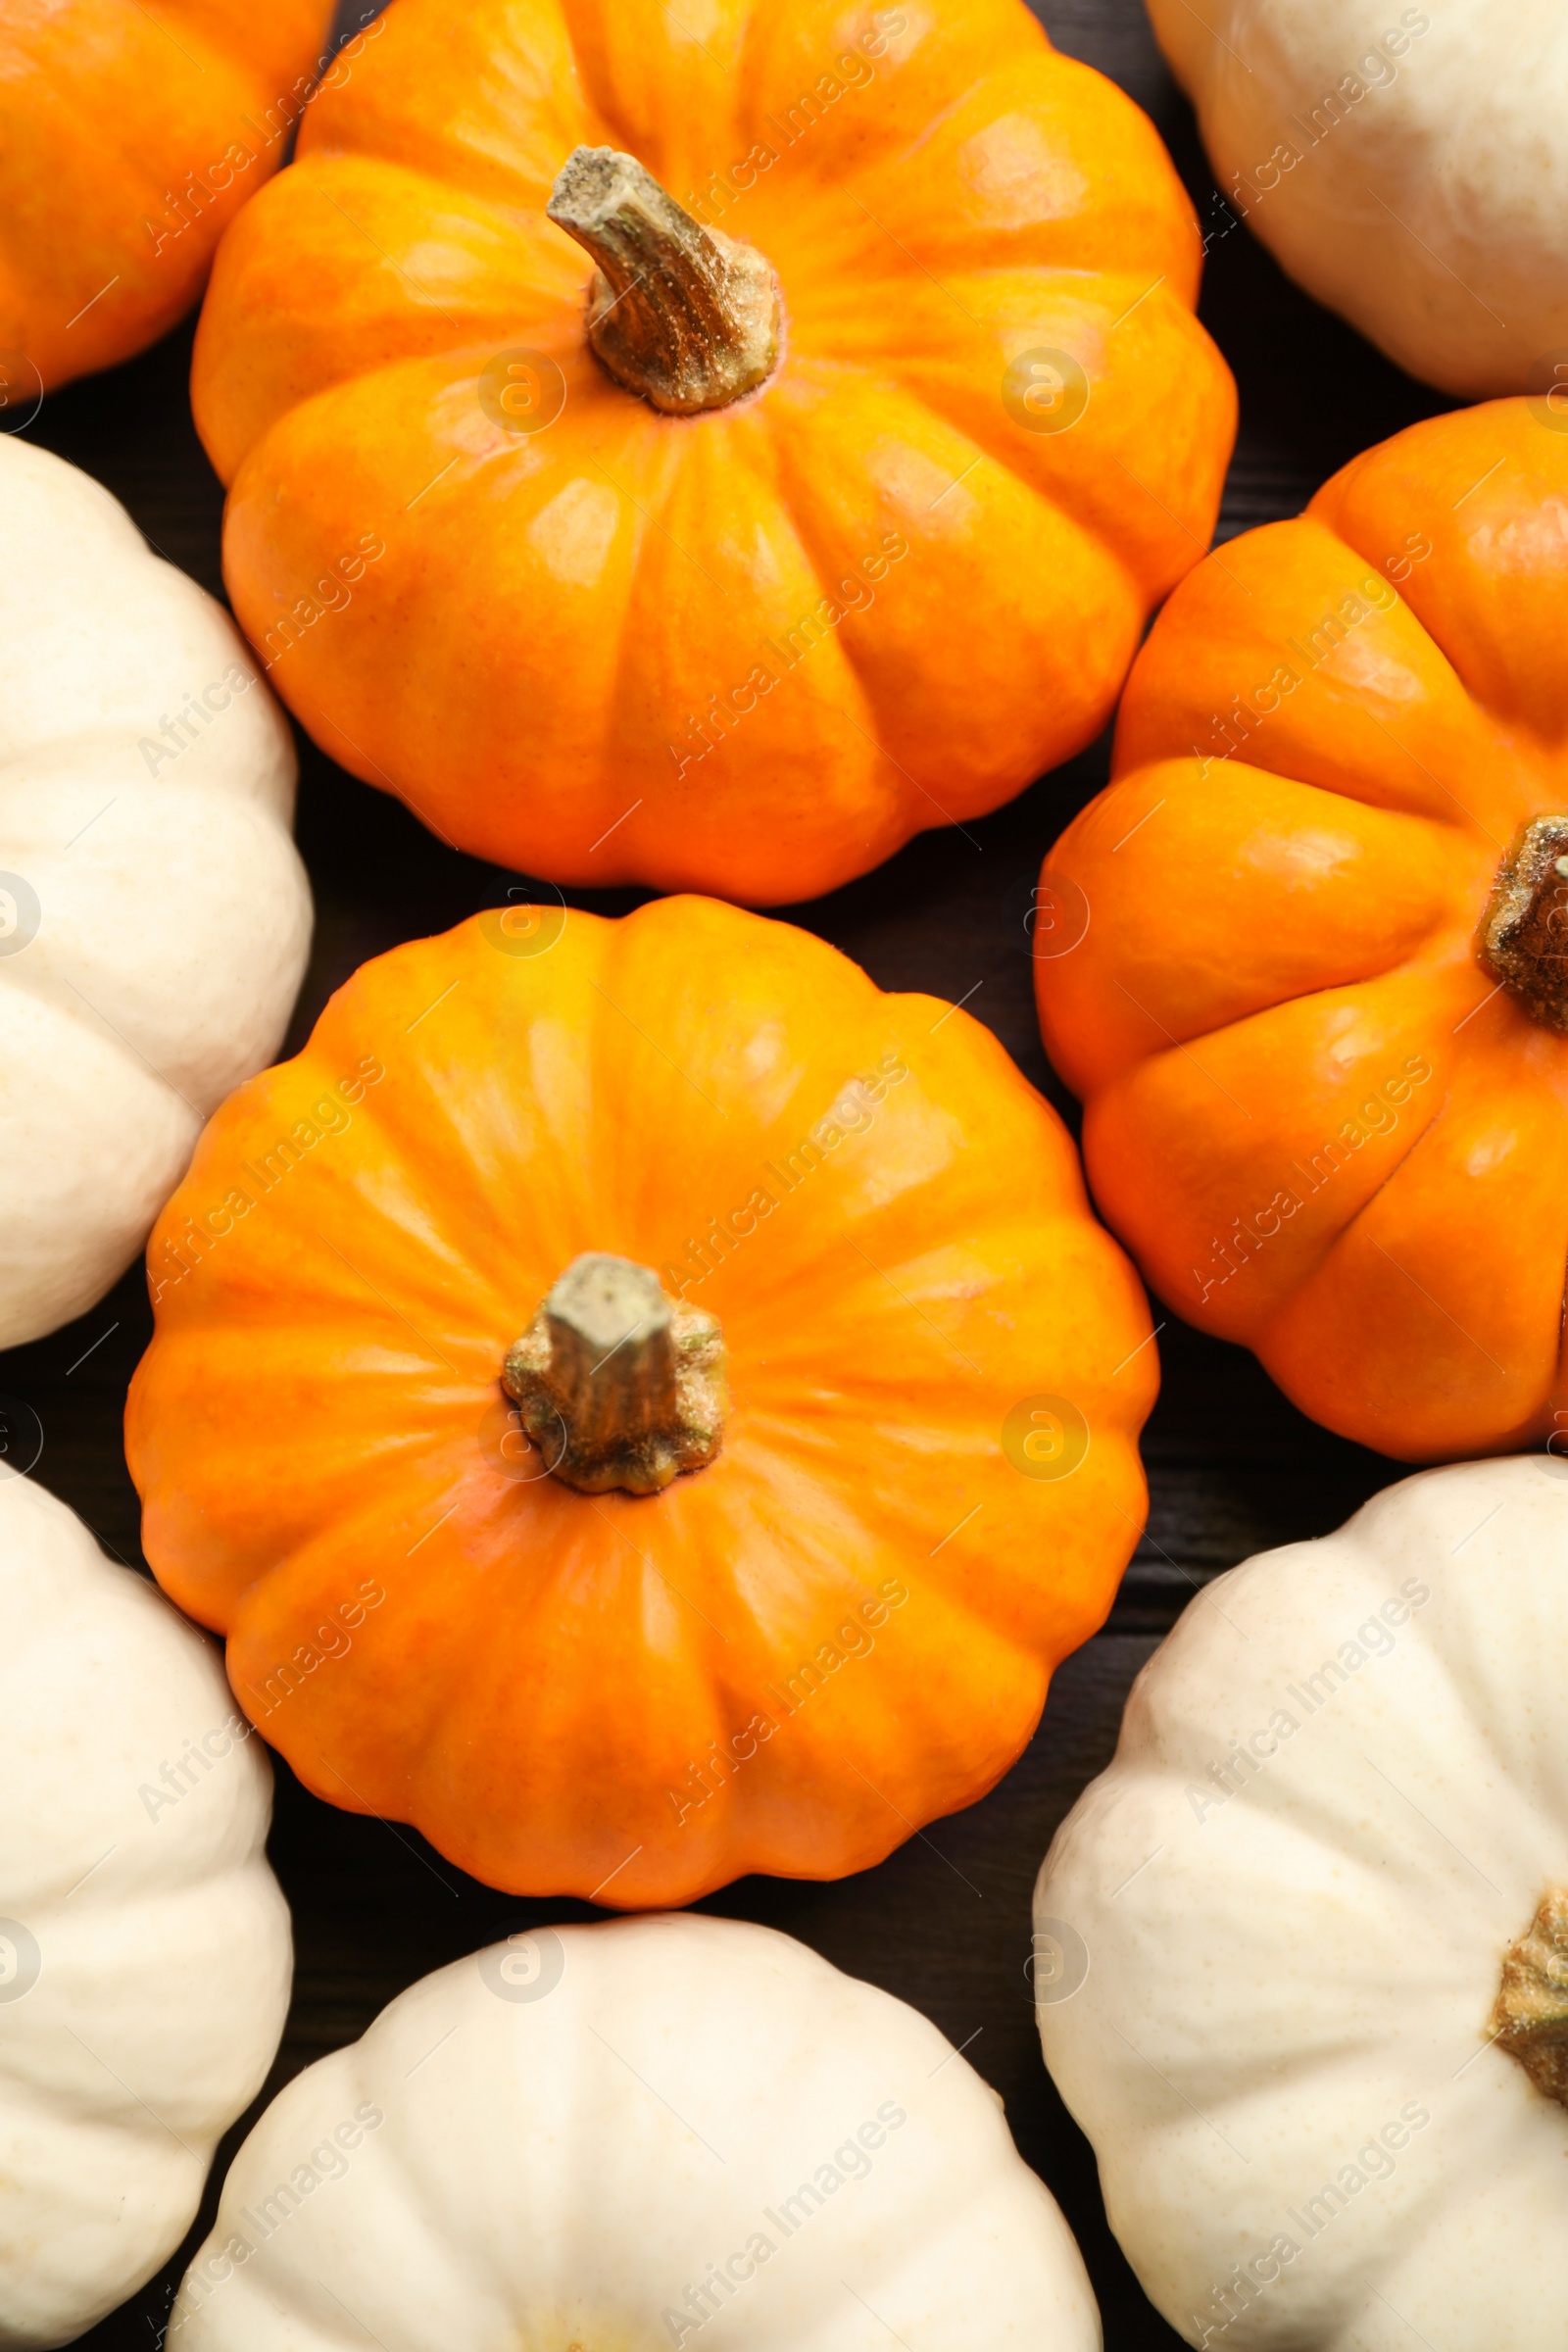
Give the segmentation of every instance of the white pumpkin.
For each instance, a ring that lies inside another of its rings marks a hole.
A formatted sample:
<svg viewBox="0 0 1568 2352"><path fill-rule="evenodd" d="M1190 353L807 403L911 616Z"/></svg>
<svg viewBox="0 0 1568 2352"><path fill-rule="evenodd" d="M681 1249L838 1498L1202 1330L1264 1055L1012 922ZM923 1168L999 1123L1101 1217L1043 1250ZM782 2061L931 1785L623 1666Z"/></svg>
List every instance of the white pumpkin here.
<svg viewBox="0 0 1568 2352"><path fill-rule="evenodd" d="M27 2347L66 2343L139 2286L173 2251L192 2224L216 2140L260 2089L282 2031L292 1971L288 1911L264 1856L272 1783L262 1745L236 1708L216 1648L143 1578L107 1560L84 1526L50 1494L22 1477L0 1476L0 2345Z"/></svg>
<svg viewBox="0 0 1568 2352"><path fill-rule="evenodd" d="M194 582L150 552L122 508L88 476L18 436L0 437L0 1348L41 1335L88 1308L134 1258L216 1103L276 1053L305 965L312 915L307 882L289 834L296 767L289 731L228 617Z"/></svg>
<svg viewBox="0 0 1568 2352"><path fill-rule="evenodd" d="M1412 7L1389 0L1148 0L1159 45L1193 100L1220 190L1289 272L1413 374L1464 397L1560 388L1550 421L1568 429L1568 13L1558 0L1443 0Z"/></svg>
<svg viewBox="0 0 1568 2352"><path fill-rule="evenodd" d="M1561 2352L1568 2343L1568 1465L1539 1455L1436 1469L1384 1491L1333 1536L1260 1556L1220 1578L1196 1599L1133 1687L1114 1762L1086 1791L1054 1839L1036 1889L1036 1975L1044 2054L1060 2090L1096 2147L1109 2220L1150 2296L1187 2340L1239 2352Z"/></svg>
<svg viewBox="0 0 1568 2352"><path fill-rule="evenodd" d="M275 2099L234 2159L214 2230L187 2274L168 2330L169 2352L289 2352L364 2343L398 2352L455 2343L471 2352L652 2352L730 2346L765 2352L1085 2352L1101 2343L1097 2310L1077 2249L1052 2197L1016 2155L996 2096L922 2016L766 1928L699 1916L661 1916L521 1935L426 1978L396 1998L360 2042L314 2065Z"/></svg>

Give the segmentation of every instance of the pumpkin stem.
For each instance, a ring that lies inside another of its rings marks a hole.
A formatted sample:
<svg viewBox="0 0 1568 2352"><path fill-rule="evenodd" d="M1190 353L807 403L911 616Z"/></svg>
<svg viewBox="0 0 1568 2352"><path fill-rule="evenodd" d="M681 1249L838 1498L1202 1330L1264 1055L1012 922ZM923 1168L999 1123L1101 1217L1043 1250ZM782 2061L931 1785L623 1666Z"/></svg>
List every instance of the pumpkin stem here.
<svg viewBox="0 0 1568 2352"><path fill-rule="evenodd" d="M578 147L563 167L546 209L549 217L584 247L598 265L589 292L588 341L614 379L662 411L684 416L724 406L766 380L777 363L780 326L779 291L769 263L754 249L698 223L638 161L612 148Z"/></svg>
<svg viewBox="0 0 1568 2352"><path fill-rule="evenodd" d="M715 1317L667 1298L653 1270L616 1255L592 1251L578 1256L558 1279L505 1360L501 1381L550 1470L569 1486L589 1494L619 1488L638 1494L659 1492L681 1473L706 1466L720 1449L726 1403L723 1339Z"/></svg>
<svg viewBox="0 0 1568 2352"><path fill-rule="evenodd" d="M1540 815L1521 828L1498 869L1478 941L1482 962L1538 1023L1568 1035L1568 813L1559 811Z"/></svg>
<svg viewBox="0 0 1568 2352"><path fill-rule="evenodd" d="M1496 2042L1521 2064L1538 2089L1568 2108L1568 1888L1556 1887L1544 1894L1530 1928L1504 1958L1499 1991L1490 2024Z"/></svg>

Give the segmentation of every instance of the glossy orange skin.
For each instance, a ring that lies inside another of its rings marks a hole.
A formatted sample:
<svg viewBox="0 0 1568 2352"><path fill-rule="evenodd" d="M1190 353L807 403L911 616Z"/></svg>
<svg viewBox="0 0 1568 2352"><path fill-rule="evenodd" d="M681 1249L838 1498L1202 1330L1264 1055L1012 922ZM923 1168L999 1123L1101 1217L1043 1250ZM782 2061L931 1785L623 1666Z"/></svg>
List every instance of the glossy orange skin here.
<svg viewBox="0 0 1568 2352"><path fill-rule="evenodd" d="M373 58L309 110L296 163L223 243L199 331L191 395L202 439L226 484L225 580L272 683L331 756L468 850L557 881L702 889L761 905L804 900L873 866L915 831L989 810L1095 736L1108 717L1149 611L1207 546L1235 422L1230 373L1193 316L1201 253L1193 214L1156 133L1110 82L1053 49L1018 0L877 11L868 0L714 0L690 39L683 14L609 0L399 0ZM633 152L681 202L774 264L787 316L783 362L757 394L699 417L665 417L603 373L584 342L589 260L543 213L557 172L579 141ZM1078 355L1091 398L1070 430L1025 430L1003 400L1008 366L1041 347ZM511 424L499 401L555 400L564 405L542 431ZM494 371L520 350L534 376L514 386ZM800 106L829 72L841 94Z"/></svg>
<svg viewBox="0 0 1568 2352"><path fill-rule="evenodd" d="M127 6L124 0L0 0L0 406L23 410L43 390L131 357L174 324L197 302L221 231L281 159L285 137L326 58L331 0L158 0L155 7Z"/></svg>
<svg viewBox="0 0 1568 2352"><path fill-rule="evenodd" d="M332 1001L300 1056L243 1086L215 1116L148 1251L158 1330L130 1392L126 1438L154 1571L184 1609L224 1635L239 1701L317 1794L416 1825L454 1862L508 1890L591 1895L624 1907L683 1902L749 1870L826 1879L874 1863L926 1820L975 1800L1013 1761L1037 1723L1052 1667L1101 1623L1145 1513L1136 1439L1157 1384L1145 1297L1120 1250L1090 1216L1070 1138L987 1030L927 997L886 996L838 953L790 927L694 899L655 902L617 924L581 914L484 916L367 964ZM498 1387L502 1359L559 1271L587 1248L630 1254L720 1318L729 1350L730 1412L720 1456L654 1496L578 1494L540 1472ZM1010 1409L1047 1394L1076 1403L1090 1429L1088 1455L1063 1479L1020 1475L1000 1442ZM305 1117L323 1132L287 1168L275 1149ZM851 1118L844 1089L858 1072L873 1078ZM696 1254L716 1216L731 1238Z"/></svg>
<svg viewBox="0 0 1568 2352"><path fill-rule="evenodd" d="M1481 963L1475 941L1499 862L1523 821L1568 806L1568 446L1542 402L1502 401L1418 424L1346 466L1295 520L1252 531L1208 559L1174 595L1136 663L1119 719L1112 782L1049 854L1045 904L1054 919L1089 928L1079 947L1037 964L1043 1033L1057 1069L1085 1100L1084 1154L1096 1200L1163 1298L1201 1328L1250 1346L1296 1403L1332 1428L1407 1461L1513 1450L1568 1426L1561 1327L1568 1244L1568 1039L1534 1021Z"/></svg>

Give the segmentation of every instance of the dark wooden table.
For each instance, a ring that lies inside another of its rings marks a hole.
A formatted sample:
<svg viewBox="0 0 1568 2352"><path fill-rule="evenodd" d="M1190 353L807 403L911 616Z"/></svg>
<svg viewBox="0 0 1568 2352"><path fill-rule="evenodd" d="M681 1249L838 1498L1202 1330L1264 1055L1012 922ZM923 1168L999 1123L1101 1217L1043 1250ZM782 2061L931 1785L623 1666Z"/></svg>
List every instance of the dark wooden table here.
<svg viewBox="0 0 1568 2352"><path fill-rule="evenodd" d="M1178 2343L1142 2295L1105 2225L1091 2149L1063 2111L1040 2060L1027 1979L1032 1879L1057 1822L1111 1752L1126 1686L1198 1586L1257 1548L1328 1531L1397 1469L1311 1425L1288 1404L1250 1356L1194 1334L1156 1305L1164 1388L1146 1436L1152 1517L1105 1629L1060 1670L1041 1731L1016 1768L987 1800L918 1836L876 1870L832 1886L743 1880L699 1907L779 1927L925 2011L1003 2095L1018 2145L1057 2197L1088 2260L1112 2352L1150 2352ZM1240 380L1243 420L1220 523L1221 538L1298 511L1317 484L1356 452L1450 403L1406 378L1288 282L1217 197L1187 107L1158 57L1138 0L1036 0L1055 43L1108 74L1150 113L1176 157L1209 239L1202 315ZM518 1925L596 1915L581 1903L518 1903L463 1877L413 1834L332 1810L307 1795L279 1762L272 1860L294 1912L298 1971L287 2032L263 2101L301 2068L361 2033L389 1998L419 1976ZM966 1002L1075 1126L1077 1110L1045 1062L1035 1024L1023 912L1045 850L1108 772L1103 741L961 836L924 835L873 874L814 904L776 911L834 942L887 989L916 988ZM367 957L502 902L515 877L446 850L397 804L343 774L303 738L298 834L317 897L315 950L286 1051L301 1044L329 994ZM220 492L189 421L189 326L132 364L51 397L28 432L113 489L160 551L220 596ZM0 1358L0 1394L32 1408L44 1431L37 1476L78 1511L120 1558L140 1564L137 1506L120 1446L125 1385L151 1331L140 1268L81 1322ZM204 2215L185 2254L83 2341L97 2352L151 2352L247 2116L220 2148ZM573 903L617 914L640 893L574 893Z"/></svg>

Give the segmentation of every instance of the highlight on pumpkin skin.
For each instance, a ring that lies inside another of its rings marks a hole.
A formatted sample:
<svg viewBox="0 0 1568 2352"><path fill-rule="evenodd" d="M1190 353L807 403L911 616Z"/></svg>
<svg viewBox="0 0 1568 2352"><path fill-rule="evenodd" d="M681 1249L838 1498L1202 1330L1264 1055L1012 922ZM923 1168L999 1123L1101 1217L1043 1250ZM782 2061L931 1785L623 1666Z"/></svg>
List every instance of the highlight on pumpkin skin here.
<svg viewBox="0 0 1568 2352"><path fill-rule="evenodd" d="M294 165L223 240L197 337L191 400L202 439L227 489L223 567L234 608L294 711L332 757L466 849L559 882L707 890L760 905L800 902L870 869L915 832L987 812L1102 730L1151 611L1208 544L1235 424L1234 386L1194 313L1202 249L1189 202L1152 127L1117 88L1053 48L1020 0L969 0L950 11L727 0L701 44L645 16L621 25L599 0L477 0L457 25L437 0L399 0L371 59L309 109ZM386 554L327 629L318 584L369 532Z"/></svg>
<svg viewBox="0 0 1568 2352"><path fill-rule="evenodd" d="M1561 1308L1568 1252L1568 992L1560 942L1568 917L1568 695L1559 650L1568 620L1568 436L1546 430L1523 398L1431 418L1353 462L1319 492L1302 517L1243 535L1175 591L1135 665L1118 722L1111 783L1049 853L1054 891L1076 892L1089 913L1080 944L1035 963L1043 1035L1055 1066L1085 1101L1084 1154L1097 1201L1162 1297L1192 1322L1250 1347L1295 1402L1335 1430L1406 1460L1519 1448L1557 1430L1568 1386Z"/></svg>
<svg viewBox="0 0 1568 2352"><path fill-rule="evenodd" d="M844 956L792 927L693 899L656 901L616 923L563 909L504 909L368 963L331 1002L302 1054L235 1094L211 1123L148 1250L157 1333L132 1386L125 1438L154 1573L192 1615L222 1632L240 1703L317 1794L416 1825L454 1862L510 1891L575 1893L624 1907L685 1901L749 1870L829 1879L876 1862L919 1824L974 1801L1009 1767L1035 1729L1053 1666L1102 1622L1145 1512L1136 1439L1158 1381L1147 1304L1128 1264L1089 1213L1070 1138L986 1029L928 997L884 995Z"/></svg>

